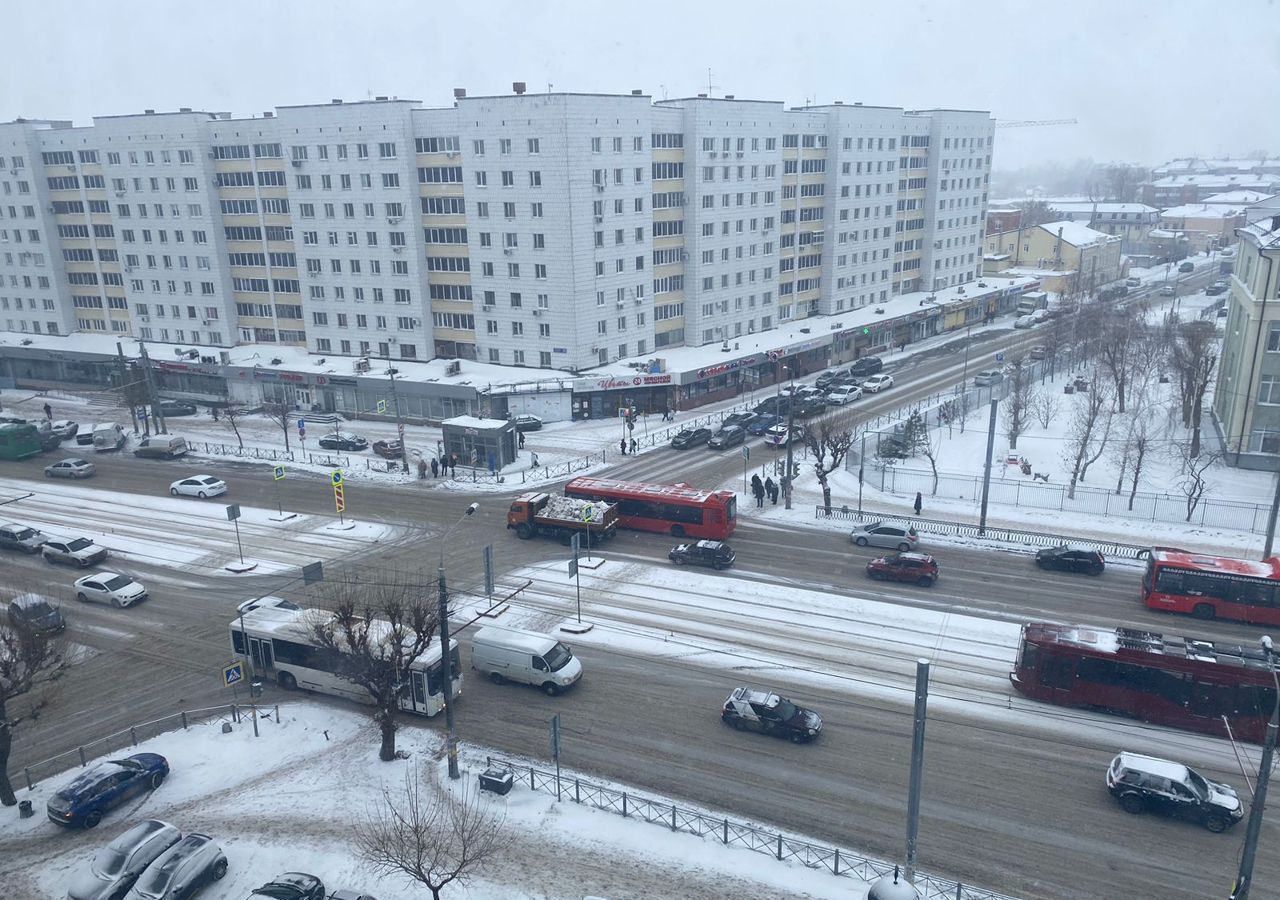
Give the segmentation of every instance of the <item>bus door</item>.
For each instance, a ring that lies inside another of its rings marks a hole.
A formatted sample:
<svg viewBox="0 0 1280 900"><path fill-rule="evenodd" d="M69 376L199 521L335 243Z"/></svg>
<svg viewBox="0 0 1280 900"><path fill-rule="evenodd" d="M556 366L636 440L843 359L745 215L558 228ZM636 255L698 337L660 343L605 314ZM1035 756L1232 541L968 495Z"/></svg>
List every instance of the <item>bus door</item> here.
<svg viewBox="0 0 1280 900"><path fill-rule="evenodd" d="M250 656L253 666L259 671L268 671L274 668L274 661L271 640L253 637L248 638Z"/></svg>
<svg viewBox="0 0 1280 900"><path fill-rule="evenodd" d="M1074 657L1053 653L1042 653L1038 679L1041 687L1050 691L1052 696L1048 698L1050 702L1065 702L1067 696L1075 690L1076 661Z"/></svg>
<svg viewBox="0 0 1280 900"><path fill-rule="evenodd" d="M427 704L427 689L426 672L418 667L410 670L407 684L402 688L399 699L399 705L403 710L425 715L430 715L431 711Z"/></svg>
<svg viewBox="0 0 1280 900"><path fill-rule="evenodd" d="M1199 722L1191 727L1212 733L1222 733L1221 719L1223 715L1232 716L1235 712L1236 686L1197 681L1192 686L1187 710L1190 715Z"/></svg>

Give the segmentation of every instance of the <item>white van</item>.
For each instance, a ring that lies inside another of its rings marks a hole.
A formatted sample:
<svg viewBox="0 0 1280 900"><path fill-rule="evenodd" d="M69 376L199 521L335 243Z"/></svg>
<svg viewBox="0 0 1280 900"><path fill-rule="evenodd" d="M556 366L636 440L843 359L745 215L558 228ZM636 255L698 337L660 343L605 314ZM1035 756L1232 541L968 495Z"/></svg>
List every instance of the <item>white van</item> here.
<svg viewBox="0 0 1280 900"><path fill-rule="evenodd" d="M510 681L535 685L550 695L556 695L576 682L582 676L582 666L569 647L548 635L506 628L488 626L478 630L472 640L472 666L498 684Z"/></svg>
<svg viewBox="0 0 1280 900"><path fill-rule="evenodd" d="M109 451L118 450L125 444L127 437L122 426L116 423L97 424L93 430L93 437L92 441L95 451Z"/></svg>

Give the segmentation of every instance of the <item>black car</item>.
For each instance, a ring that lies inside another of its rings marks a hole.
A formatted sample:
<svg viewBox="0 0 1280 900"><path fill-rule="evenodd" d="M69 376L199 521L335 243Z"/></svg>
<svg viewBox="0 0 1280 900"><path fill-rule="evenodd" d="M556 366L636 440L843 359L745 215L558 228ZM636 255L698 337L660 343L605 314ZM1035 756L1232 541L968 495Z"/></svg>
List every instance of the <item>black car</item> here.
<svg viewBox="0 0 1280 900"><path fill-rule="evenodd" d="M1097 551L1085 550L1063 545L1038 551L1035 558L1036 565L1042 569L1054 569L1072 572L1079 572L1091 575L1101 575L1105 569L1105 561L1103 555Z"/></svg>
<svg viewBox="0 0 1280 900"><path fill-rule="evenodd" d="M669 552L669 559L678 565L691 564L707 565L719 571L733 564L737 556L729 545L721 541L701 540L693 543L683 543L676 546Z"/></svg>
<svg viewBox="0 0 1280 900"><path fill-rule="evenodd" d="M299 872L288 872L278 876L272 881L256 889L248 899L263 898L271 898L271 900L325 900L326 894L324 883L317 876Z"/></svg>
<svg viewBox="0 0 1280 900"><path fill-rule="evenodd" d="M1236 791L1228 785L1210 781L1186 766L1172 761L1122 751L1113 760L1106 773L1107 788L1124 810L1132 814L1147 812L1190 819L1198 822L1211 832L1221 833L1243 819L1243 806Z"/></svg>
<svg viewBox="0 0 1280 900"><path fill-rule="evenodd" d="M859 359L848 369L848 373L854 376L863 377L879 373L883 368L883 361L878 357L871 356Z"/></svg>
<svg viewBox="0 0 1280 900"><path fill-rule="evenodd" d="M10 626L16 629L28 631L36 635L57 633L65 630L66 624L60 609L51 605L46 598L36 594L24 593L12 599L7 608L7 616Z"/></svg>
<svg viewBox="0 0 1280 900"><path fill-rule="evenodd" d="M166 417L179 417L196 415L198 411L197 405L188 401L174 400L163 400L159 402L158 407L160 414Z"/></svg>
<svg viewBox="0 0 1280 900"><path fill-rule="evenodd" d="M57 824L69 827L93 828L99 823L104 813L149 790L154 790L162 784L169 772L169 765L162 755L151 753L140 753L121 759L101 763L83 772L50 798L47 805L47 817Z"/></svg>
<svg viewBox="0 0 1280 900"><path fill-rule="evenodd" d="M815 386L824 391L830 388L840 377L841 373L829 371L825 371L815 379Z"/></svg>
<svg viewBox="0 0 1280 900"><path fill-rule="evenodd" d="M826 408L826 404L819 397L807 397L798 399L795 403L793 413L796 418L806 418L821 412Z"/></svg>
<svg viewBox="0 0 1280 900"><path fill-rule="evenodd" d="M517 432L521 433L540 430L542 428L543 422L538 416L530 414L515 415L511 420L514 424Z"/></svg>
<svg viewBox="0 0 1280 900"><path fill-rule="evenodd" d="M714 434L709 428L694 428L681 430L672 438L670 446L674 449L680 450L707 444Z"/></svg>
<svg viewBox="0 0 1280 900"><path fill-rule="evenodd" d="M335 432L319 438L319 446L324 449L357 452L368 449L370 443L363 437L352 433L340 432Z"/></svg>
<svg viewBox="0 0 1280 900"><path fill-rule="evenodd" d="M721 718L724 723L738 730L753 730L788 739L795 743L804 743L814 740L822 730L822 719L816 712L797 705L775 693L744 687L735 689L722 705Z"/></svg>
<svg viewBox="0 0 1280 900"><path fill-rule="evenodd" d="M399 460L403 458L403 447L399 440L388 441L384 440L374 442L372 446L373 452L384 459Z"/></svg>
<svg viewBox="0 0 1280 900"><path fill-rule="evenodd" d="M739 425L730 425L723 428L710 439L707 446L713 450L721 450L743 444L747 434L745 428Z"/></svg>
<svg viewBox="0 0 1280 900"><path fill-rule="evenodd" d="M790 402L788 397L783 397L779 395L775 395L766 399L756 406L753 411L758 415L766 415L771 414L781 416L785 416Z"/></svg>
<svg viewBox="0 0 1280 900"><path fill-rule="evenodd" d="M1215 296L1226 292L1228 288L1226 284L1222 282L1216 282L1204 289L1207 296Z"/></svg>
<svg viewBox="0 0 1280 900"><path fill-rule="evenodd" d="M732 426L739 426L745 429L759 417L755 412L737 412L725 417L721 423L722 428L726 428Z"/></svg>

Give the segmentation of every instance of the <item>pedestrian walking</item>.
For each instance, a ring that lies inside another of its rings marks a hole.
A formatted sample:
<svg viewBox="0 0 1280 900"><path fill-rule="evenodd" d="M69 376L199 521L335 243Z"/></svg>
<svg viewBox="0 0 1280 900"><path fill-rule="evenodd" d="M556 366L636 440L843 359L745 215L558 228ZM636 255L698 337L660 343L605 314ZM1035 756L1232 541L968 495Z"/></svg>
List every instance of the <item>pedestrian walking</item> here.
<svg viewBox="0 0 1280 900"><path fill-rule="evenodd" d="M424 458L419 457L417 464L418 480L425 480L427 468L427 464Z"/></svg>
<svg viewBox="0 0 1280 900"><path fill-rule="evenodd" d="M522 450L525 446L525 436L524 432L518 432L518 447Z"/></svg>
<svg viewBox="0 0 1280 900"><path fill-rule="evenodd" d="M638 445L638 439L632 438L630 442L630 452L633 456L637 453Z"/></svg>
<svg viewBox="0 0 1280 900"><path fill-rule="evenodd" d="M755 499L757 508L763 507L765 488L763 483L757 474L752 476L751 484L752 494Z"/></svg>
<svg viewBox="0 0 1280 900"><path fill-rule="evenodd" d="M457 453L453 453L449 461L450 465L450 472L451 476L456 477L456 468L458 461L458 457Z"/></svg>
<svg viewBox="0 0 1280 900"><path fill-rule="evenodd" d="M920 515L922 507L922 492L917 492L913 505L915 513L918 517Z"/></svg>
<svg viewBox="0 0 1280 900"><path fill-rule="evenodd" d="M620 439L620 451L622 455L626 455L627 451L627 443L625 438Z"/></svg>
<svg viewBox="0 0 1280 900"><path fill-rule="evenodd" d="M52 421L52 409L50 404L46 402L43 406L44 413L47 420Z"/></svg>
<svg viewBox="0 0 1280 900"><path fill-rule="evenodd" d="M773 505L776 505L778 488L776 484L771 477L768 477L764 484L766 493Z"/></svg>
<svg viewBox="0 0 1280 900"><path fill-rule="evenodd" d="M437 478L439 474L439 465L437 459L432 458L430 464L431 475L433 479ZM421 469L425 474L425 468ZM425 463L422 464L425 467Z"/></svg>
<svg viewBox="0 0 1280 900"><path fill-rule="evenodd" d="M538 456L536 451L531 451L531 464L532 468L537 468L539 464L538 460Z"/></svg>

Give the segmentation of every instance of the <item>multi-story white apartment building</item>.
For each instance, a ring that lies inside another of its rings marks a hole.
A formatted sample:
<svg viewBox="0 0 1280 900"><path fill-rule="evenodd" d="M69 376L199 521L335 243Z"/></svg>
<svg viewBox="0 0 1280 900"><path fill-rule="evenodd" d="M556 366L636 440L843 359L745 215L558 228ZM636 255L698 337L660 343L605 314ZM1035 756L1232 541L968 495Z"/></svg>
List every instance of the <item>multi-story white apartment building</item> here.
<svg viewBox="0 0 1280 900"><path fill-rule="evenodd" d="M952 286L978 277L994 126L988 113L840 104L791 110L776 102L700 97L653 102L647 95L526 94L518 84L512 96L468 97L460 89L451 108L433 108L394 98L285 107L248 119L191 110L96 118L90 128L39 119L0 124L0 330L38 333L107 332L182 345L294 345L318 354L414 359L458 357L519 366L577 370L675 347L726 341L806 318L879 303L896 294Z"/></svg>

